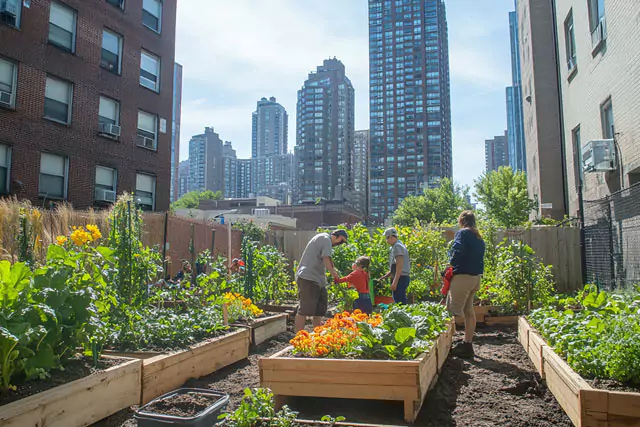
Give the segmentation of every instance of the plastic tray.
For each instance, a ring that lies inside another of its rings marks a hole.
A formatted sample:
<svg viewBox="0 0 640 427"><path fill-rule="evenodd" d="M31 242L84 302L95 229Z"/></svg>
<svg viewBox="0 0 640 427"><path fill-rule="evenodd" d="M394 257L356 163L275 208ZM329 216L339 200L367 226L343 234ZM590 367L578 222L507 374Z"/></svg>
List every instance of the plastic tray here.
<svg viewBox="0 0 640 427"><path fill-rule="evenodd" d="M163 427L170 426L193 427L211 427L215 425L219 422L219 416L227 406L229 401L229 394L218 392L211 390L191 388L182 388L165 394L153 400L140 408L135 412L134 417L138 422L138 427ZM196 393L210 396L217 397L218 401L200 413L192 417L180 417L149 412L147 410L152 404L158 401L174 395L189 393Z"/></svg>

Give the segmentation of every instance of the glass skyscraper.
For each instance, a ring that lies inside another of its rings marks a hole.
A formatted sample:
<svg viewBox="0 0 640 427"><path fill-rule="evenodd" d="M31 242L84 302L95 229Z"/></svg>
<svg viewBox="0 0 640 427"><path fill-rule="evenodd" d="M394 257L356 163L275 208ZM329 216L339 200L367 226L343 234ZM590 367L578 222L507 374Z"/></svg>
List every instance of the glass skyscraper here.
<svg viewBox="0 0 640 427"><path fill-rule="evenodd" d="M521 79L521 72L519 51L518 28L517 12L510 12L509 14L511 45L512 86L506 88L507 115L507 124L509 155L509 163L512 169L516 171L526 171L526 151L524 131Z"/></svg>
<svg viewBox="0 0 640 427"><path fill-rule="evenodd" d="M381 222L390 217L405 197L422 192L425 187L438 187L441 178L452 178L452 155L448 34L444 0L369 0L370 70L370 176L371 207L370 218L375 222Z"/></svg>

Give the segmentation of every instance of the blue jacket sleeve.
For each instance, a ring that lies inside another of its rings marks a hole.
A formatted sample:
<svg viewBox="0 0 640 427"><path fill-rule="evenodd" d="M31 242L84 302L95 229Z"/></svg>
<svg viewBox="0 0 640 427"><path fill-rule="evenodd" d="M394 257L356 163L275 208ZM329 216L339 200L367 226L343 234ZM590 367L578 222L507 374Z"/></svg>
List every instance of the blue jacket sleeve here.
<svg viewBox="0 0 640 427"><path fill-rule="evenodd" d="M455 234L454 242L450 251L451 258L450 263L455 269L460 266L460 263L462 259L464 248L464 242L463 233L460 231Z"/></svg>

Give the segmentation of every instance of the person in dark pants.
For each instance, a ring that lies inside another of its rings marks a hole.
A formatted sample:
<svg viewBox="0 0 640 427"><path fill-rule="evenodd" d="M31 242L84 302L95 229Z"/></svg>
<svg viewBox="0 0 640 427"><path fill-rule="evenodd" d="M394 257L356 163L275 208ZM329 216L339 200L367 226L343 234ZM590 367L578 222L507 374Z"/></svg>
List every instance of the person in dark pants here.
<svg viewBox="0 0 640 427"><path fill-rule="evenodd" d="M472 342L476 327L476 320L474 308L474 297L479 288L484 268L485 243L476 226L475 214L471 211L463 211L458 220L460 230L456 233L451 251L450 265L454 271L446 301L446 306L451 313L457 316L463 316L465 320L465 340L452 348L452 355L464 358L474 358L474 352Z"/></svg>
<svg viewBox="0 0 640 427"><path fill-rule="evenodd" d="M371 314L373 311L373 307L370 294L369 283L369 274L368 270L370 265L370 258L363 256L358 258L352 267L353 271L347 276L334 281L338 283L343 283L347 282L359 292L359 298L354 303L354 310L359 310L367 314Z"/></svg>
<svg viewBox="0 0 640 427"><path fill-rule="evenodd" d="M384 231L384 236L388 244L391 246L389 258L389 272L379 279L384 280L392 276L391 290L395 303L407 304L407 291L410 281L410 260L407 248L398 238L398 234L396 228L390 228Z"/></svg>

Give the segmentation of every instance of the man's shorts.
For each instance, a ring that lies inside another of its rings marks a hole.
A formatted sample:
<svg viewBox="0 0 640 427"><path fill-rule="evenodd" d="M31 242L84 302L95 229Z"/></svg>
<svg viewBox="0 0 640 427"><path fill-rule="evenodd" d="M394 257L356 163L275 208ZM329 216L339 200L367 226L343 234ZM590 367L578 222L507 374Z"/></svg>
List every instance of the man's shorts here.
<svg viewBox="0 0 640 427"><path fill-rule="evenodd" d="M309 317L314 317L325 316L328 308L328 297L326 287L322 287L317 283L300 277L297 279L299 303L298 314Z"/></svg>

